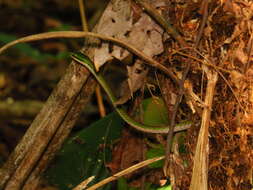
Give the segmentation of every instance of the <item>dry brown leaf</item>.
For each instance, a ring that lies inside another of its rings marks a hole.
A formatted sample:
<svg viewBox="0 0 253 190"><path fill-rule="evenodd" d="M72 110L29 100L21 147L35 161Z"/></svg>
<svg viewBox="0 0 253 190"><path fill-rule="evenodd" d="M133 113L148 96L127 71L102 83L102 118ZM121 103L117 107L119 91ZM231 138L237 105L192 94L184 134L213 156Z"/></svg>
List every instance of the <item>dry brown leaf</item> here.
<svg viewBox="0 0 253 190"><path fill-rule="evenodd" d="M162 53L163 50L162 35L161 35L163 31L150 17L145 14L142 14L141 18L134 25L129 36L129 42L139 49L143 51L143 52L151 57L158 54ZM133 66L129 66L127 67L128 73L128 81L130 92L129 98L131 97L134 92L141 88L144 84L146 76L148 72L148 70L143 67L141 63L142 62L136 61L134 65Z"/></svg>
<svg viewBox="0 0 253 190"><path fill-rule="evenodd" d="M231 71L230 75L231 81L236 87L238 89L242 89L242 85L244 82L244 75L240 73L235 70Z"/></svg>
<svg viewBox="0 0 253 190"><path fill-rule="evenodd" d="M110 167L111 170L113 174L114 174L135 164L136 163L140 162L143 158L143 142L141 138L134 135L125 129L123 133L122 132L122 137L117 145L117 146L114 147L112 161L106 165L108 166L106 167ZM131 175L133 174L128 174Z"/></svg>
<svg viewBox="0 0 253 190"><path fill-rule="evenodd" d="M146 76L148 72L147 66L146 68L144 64L142 64L140 60L137 60L133 66L127 66L128 74L128 79L122 83L120 97L116 104L119 105L126 103L127 101L133 97L133 93L135 92L143 86L146 80Z"/></svg>
<svg viewBox="0 0 253 190"><path fill-rule="evenodd" d="M141 63L142 62L137 60L133 66L127 66L128 74L128 81L129 87L131 94L131 95L137 90L141 88L145 82L148 71L147 67Z"/></svg>
<svg viewBox="0 0 253 190"><path fill-rule="evenodd" d="M231 44L232 40L239 36L242 33L248 30L251 31L253 30L253 21L251 20L253 13L253 1L249 2L237 0L238 1L226 1L224 8L224 10L231 14L232 13L237 19L237 21L240 21L235 27L234 31L231 37L227 39L226 39L225 43L229 44L230 42ZM243 3L243 7L242 5Z"/></svg>
<svg viewBox="0 0 253 190"><path fill-rule="evenodd" d="M242 119L242 124L248 125L252 125L253 123L253 113L245 113Z"/></svg>
<svg viewBox="0 0 253 190"><path fill-rule="evenodd" d="M153 21L150 17L143 13L140 19L135 23L130 32L129 35L128 41L138 49L143 51L148 56L152 57L159 54L163 52L163 48L162 37L163 29Z"/></svg>
<svg viewBox="0 0 253 190"><path fill-rule="evenodd" d="M97 29L97 33L99 33L108 36L114 37L122 40L126 39L126 35L130 30L132 26L132 19L130 6L130 2L126 0L113 0L115 1L111 1L107 8L104 12L98 24ZM118 47L116 49L114 46L112 51L111 51L108 43L102 43L101 47L96 49L95 48L94 57L94 63L97 70L106 62L110 60L114 57L120 58L121 56L124 57L127 55L126 52L124 54L122 49Z"/></svg>
<svg viewBox="0 0 253 190"><path fill-rule="evenodd" d="M125 41L129 43L149 56L152 57L159 54L163 52L163 46L162 39L163 29L158 25L146 14L142 13L137 21L133 24L133 13L131 9L131 5L129 1L116 0L111 2L111 3L105 11L99 23L97 28L97 32L102 34L120 39ZM142 68L140 61L138 61L132 66L127 66L128 74L128 82L129 88L125 85L121 98L117 102L117 104L122 104L131 98L133 93L143 86L148 70ZM95 66L97 70L106 62L115 58L122 60L128 56L129 52L117 46L113 45L111 46L107 43L102 43L101 47L96 49L95 48L94 59ZM163 6L165 5L163 1L153 1L154 7Z"/></svg>
<svg viewBox="0 0 253 190"><path fill-rule="evenodd" d="M240 42L237 49L234 51L234 58L235 58L241 62L241 63L246 64L248 59L248 55L244 52L245 44L243 41L240 41Z"/></svg>
<svg viewBox="0 0 253 190"><path fill-rule="evenodd" d="M151 18L144 13L142 13L140 19L133 25L133 21L132 15L133 15L129 1L114 0L111 4L105 11L98 25L97 32L106 35L114 37L125 41L136 47L138 49L142 51L147 55L151 57L155 55L159 54L163 51L162 36L163 31L160 26L155 23ZM109 44L103 43L101 47L95 50L94 61L97 70L102 66L105 62L115 58L122 60L128 56L129 52L117 46L109 47ZM160 1L159 7L161 3Z"/></svg>

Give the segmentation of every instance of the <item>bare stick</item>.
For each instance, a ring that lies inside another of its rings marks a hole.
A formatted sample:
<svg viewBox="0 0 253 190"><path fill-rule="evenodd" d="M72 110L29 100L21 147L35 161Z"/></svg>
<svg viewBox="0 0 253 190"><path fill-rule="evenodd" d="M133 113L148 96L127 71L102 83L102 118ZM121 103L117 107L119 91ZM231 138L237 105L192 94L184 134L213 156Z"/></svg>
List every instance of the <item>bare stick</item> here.
<svg viewBox="0 0 253 190"><path fill-rule="evenodd" d="M112 176L105 179L92 186L86 189L89 190L94 190L102 186L115 180L116 180L122 176L126 175L133 172L134 171L146 166L150 164L158 161L164 159L164 156L160 156L162 157L158 157L146 160L130 167L122 171L117 173Z"/></svg>
<svg viewBox="0 0 253 190"><path fill-rule="evenodd" d="M103 99L100 86L98 85L97 84L95 92L96 94L97 102L99 110L100 116L101 117L105 117L106 115L106 111L103 101Z"/></svg>
<svg viewBox="0 0 253 190"><path fill-rule="evenodd" d="M94 176L92 176L88 178L81 183L73 189L71 190L81 190L85 189L90 182L96 177Z"/></svg>
<svg viewBox="0 0 253 190"><path fill-rule="evenodd" d="M210 118L214 94L216 83L218 79L218 75L215 71L213 72L210 70L205 66L203 66L207 76L208 81L207 86L205 101L205 105L202 116L202 121L200 130L197 143L196 149L194 157L194 163L192 177L190 186L190 190L206 190L208 189L207 185L208 171L208 155L209 149L208 142L208 133Z"/></svg>
<svg viewBox="0 0 253 190"><path fill-rule="evenodd" d="M63 121L70 108L72 107L74 101L82 86L85 82L89 76L89 72L85 68L73 63L69 67L66 73L59 83L50 96L42 109L26 132L22 139L15 149L9 157L7 161L0 170L0 189L4 188L7 181L8 183L5 189L13 189L11 190L19 189L29 173L37 162L43 152Z"/></svg>
<svg viewBox="0 0 253 190"><path fill-rule="evenodd" d="M85 9L84 5L83 0L80 0L78 1L79 3L80 16L82 21L83 31L84 31L88 32L89 30L88 23L86 18Z"/></svg>
<svg viewBox="0 0 253 190"><path fill-rule="evenodd" d="M29 176L25 182L23 189L24 190L38 189L40 184L41 176L46 169L51 160L53 159L56 153L60 148L65 139L69 136L70 132L80 115L82 110L84 109L90 99L90 98L94 91L96 83L95 79L91 77L89 77L85 84L83 86L80 93L79 92L78 96L73 103L69 111L58 128L55 134L52 138L50 142L36 166L29 175ZM31 154L30 157L31 159Z"/></svg>
<svg viewBox="0 0 253 190"><path fill-rule="evenodd" d="M203 17L201 21L200 27L197 34L195 42L195 47L198 47L199 43L203 33L205 25L207 21L208 15L208 0L203 0L202 2L201 9L202 7Z"/></svg>

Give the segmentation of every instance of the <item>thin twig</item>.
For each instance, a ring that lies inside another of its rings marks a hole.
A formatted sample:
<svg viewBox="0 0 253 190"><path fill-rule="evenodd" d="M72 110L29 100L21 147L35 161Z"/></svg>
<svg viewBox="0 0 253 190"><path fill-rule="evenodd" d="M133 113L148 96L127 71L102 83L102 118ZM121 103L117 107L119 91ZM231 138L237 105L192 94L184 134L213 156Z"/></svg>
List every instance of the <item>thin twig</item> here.
<svg viewBox="0 0 253 190"><path fill-rule="evenodd" d="M180 34L177 31L171 24L169 21L164 19L164 17L160 14L158 12L150 3L145 0L134 0L138 3L139 3L148 14L149 15L159 24L164 28L166 32L172 36L172 37L178 41L181 47L186 47L187 45L187 44Z"/></svg>
<svg viewBox="0 0 253 190"><path fill-rule="evenodd" d="M203 64L211 67L218 70L231 74L231 71L218 66L212 64L208 61L209 62L205 62L202 60L189 54L181 52L177 50L174 50L172 54L177 54L190 58ZM199 53L198 51L197 53Z"/></svg>
<svg viewBox="0 0 253 190"><path fill-rule="evenodd" d="M190 65L188 62L184 70L182 78L180 81L179 89L179 93L176 99L176 102L173 108L173 111L169 128L170 128L169 132L168 132L166 141L167 141L166 145L166 149L165 154L166 152L166 157L163 169L165 176L168 176L168 172L167 171L169 164L170 158L170 154L172 146L172 144L173 132L175 127L175 121L177 112L183 96L184 94L184 83L188 73L190 69Z"/></svg>
<svg viewBox="0 0 253 190"><path fill-rule="evenodd" d="M106 115L105 107L103 101L101 90L99 85L97 85L96 88L95 92L97 100L98 108L99 108L99 112L101 117L105 117ZM88 24L85 12L85 6L83 2L83 0L79 0L79 6L80 14L82 22L83 31L85 32L89 32Z"/></svg>
<svg viewBox="0 0 253 190"><path fill-rule="evenodd" d="M94 176L89 177L88 179L86 179L77 186L71 190L81 190L85 189L90 182L96 177Z"/></svg>
<svg viewBox="0 0 253 190"><path fill-rule="evenodd" d="M178 84L179 88L179 93L177 97L176 102L173 108L173 111L172 116L170 121L170 125L169 127L170 129L167 135L166 153L166 157L164 167L163 166L165 176L167 176L167 168L169 164L169 160L172 144L173 133L175 126L175 120L178 108L181 102L182 98L184 94L184 82L186 78L190 68L190 64L188 62L183 72L183 76ZM148 14L162 26L168 34L172 35L173 38L177 40L181 47L187 47L188 45L179 33L172 26L168 20L165 20L163 16L159 14L155 8L144 0L136 0L136 2L140 4Z"/></svg>
<svg viewBox="0 0 253 190"><path fill-rule="evenodd" d="M101 93L101 89L99 85L97 85L95 93L96 93L97 102L99 110L100 116L100 117L104 117L106 116L106 112L105 107L103 101L102 95Z"/></svg>
<svg viewBox="0 0 253 190"><path fill-rule="evenodd" d="M208 0L203 0L202 3L201 7L203 14L203 16L201 22L200 27L197 34L195 42L195 47L198 47L199 43L203 33L205 25L207 21L208 15Z"/></svg>
<svg viewBox="0 0 253 190"><path fill-rule="evenodd" d="M86 18L85 9L84 5L83 0L79 0L78 3L79 1L79 7L80 15L82 23L83 31L84 31L88 32L89 30L88 23Z"/></svg>
<svg viewBox="0 0 253 190"><path fill-rule="evenodd" d="M175 120L178 108L181 102L182 98L184 94L184 82L186 78L190 68L190 64L188 62L184 70L182 78L178 84L179 88L179 93L177 97L176 102L173 108L173 111L172 116L170 121L170 125L169 127L170 129L167 135L166 153L166 157L164 167L163 166L165 176L167 176L167 169L169 164L169 160L172 144L173 133L175 126ZM181 47L187 47L188 45L179 33L172 26L168 20L165 20L163 16L159 14L155 8L144 0L136 0L136 2L140 4L147 13L157 22L163 27L168 34L172 35L173 38L177 40Z"/></svg>
<svg viewBox="0 0 253 190"><path fill-rule="evenodd" d="M181 102L182 98L184 94L184 82L186 78L190 68L190 63L187 63L187 64L183 72L183 74L182 78L179 82L178 84L179 88L179 93L177 97L176 102L173 108L173 111L171 120L169 128L171 128L170 129L167 135L166 153L166 157L164 167L164 172L167 177L167 168L169 163L169 159L171 150L173 134L175 126L175 120L178 108ZM172 27L172 26L168 20L169 19L165 20L163 16L159 14L157 10L145 0L135 0L136 2L140 4L147 13L158 23L164 28L166 32L172 36L173 38L177 40L181 47L187 47L188 45L184 39L182 37L177 31L176 29Z"/></svg>
<svg viewBox="0 0 253 190"><path fill-rule="evenodd" d="M191 66L190 62L189 60L186 64L186 66L184 69L182 79L180 80L179 89L179 93L177 97L176 102L173 108L173 111L170 126L170 130L167 135L166 152L166 157L163 169L165 176L168 176L168 169L170 160L170 156L172 145L173 132L175 127L175 121L177 112L183 96L185 92L184 91L184 83L185 81ZM207 4L204 4L205 8L205 14L202 20L202 24L200 28L197 36L197 40L195 44L195 48L197 48L203 32L204 26L205 25L208 14L207 10L208 6L208 2L204 2ZM186 45L188 44L184 43L180 45L184 48L188 46Z"/></svg>
<svg viewBox="0 0 253 190"><path fill-rule="evenodd" d="M145 54L128 43L118 39L100 34L90 32L72 31L62 31L58 32L49 32L32 35L21 38L13 41L5 45L1 48L0 49L0 54L7 49L19 43L35 41L47 39L58 38L74 38L93 37L98 38L105 41L110 41L115 43L122 47L126 48L127 50L136 55L140 58L145 61L144 63L148 64L160 70L166 74L170 76L170 77L177 85L179 84L179 80L177 76L169 69L167 68L163 65L151 58Z"/></svg>
<svg viewBox="0 0 253 190"><path fill-rule="evenodd" d="M94 190L102 186L115 180L116 180L122 176L126 175L146 166L150 164L158 161L164 159L164 156L160 156L162 157L158 157L146 160L130 167L107 178L88 188L86 189L89 190Z"/></svg>

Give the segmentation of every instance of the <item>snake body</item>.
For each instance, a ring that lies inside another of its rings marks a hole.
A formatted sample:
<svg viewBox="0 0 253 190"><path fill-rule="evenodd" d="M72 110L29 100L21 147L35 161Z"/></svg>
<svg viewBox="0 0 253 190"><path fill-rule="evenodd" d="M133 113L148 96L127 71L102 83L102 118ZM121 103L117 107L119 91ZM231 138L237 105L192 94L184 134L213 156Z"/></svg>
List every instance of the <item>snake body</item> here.
<svg viewBox="0 0 253 190"><path fill-rule="evenodd" d="M149 126L136 121L129 116L128 115L124 109L120 106L116 105L117 98L114 95L101 73L97 72L96 71L93 63L89 58L89 57L80 52L76 53L72 53L71 55L72 59L84 66L89 70L96 79L97 81L105 91L113 105L116 111L124 121L137 130L143 132L148 133L163 134L167 134L169 130L169 126ZM185 121L176 125L174 129L174 132L182 131L188 129L192 124L193 123L189 121Z"/></svg>

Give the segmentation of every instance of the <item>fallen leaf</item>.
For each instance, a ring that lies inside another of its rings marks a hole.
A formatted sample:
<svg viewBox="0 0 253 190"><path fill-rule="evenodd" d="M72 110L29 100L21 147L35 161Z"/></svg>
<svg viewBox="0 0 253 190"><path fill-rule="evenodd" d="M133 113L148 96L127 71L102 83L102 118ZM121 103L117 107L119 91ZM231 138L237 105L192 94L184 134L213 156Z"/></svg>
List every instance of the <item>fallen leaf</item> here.
<svg viewBox="0 0 253 190"><path fill-rule="evenodd" d="M108 6L101 18L97 28L97 32L109 36L114 37L132 45L138 49L142 51L147 55L151 57L159 54L163 52L163 46L162 39L163 29L145 13L142 13L138 21L133 25L133 13L130 2L125 0L123 1L119 0L115 0ZM106 62L115 58L122 60L129 55L128 51L118 46L114 45L111 46L107 43L102 43L100 48L95 49L94 60L95 66L97 70Z"/></svg>
<svg viewBox="0 0 253 190"><path fill-rule="evenodd" d="M114 0L116 1L111 1L104 12L97 26L97 33L99 33L108 36L114 37L122 40L126 39L126 35L130 30L132 26L132 14L130 4L130 2L126 0ZM127 54L127 52L123 53L122 49L116 46L117 47L116 49L113 45L113 49L112 52L109 48L109 44L107 43L102 43L101 47L100 48L96 48L94 54L94 63L97 70L106 62L113 59L114 56L119 58L119 57L123 56L124 58Z"/></svg>
<svg viewBox="0 0 253 190"><path fill-rule="evenodd" d="M237 89L242 89L242 85L244 82L244 75L235 70L231 71L230 74L231 82L235 85Z"/></svg>

